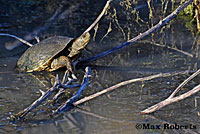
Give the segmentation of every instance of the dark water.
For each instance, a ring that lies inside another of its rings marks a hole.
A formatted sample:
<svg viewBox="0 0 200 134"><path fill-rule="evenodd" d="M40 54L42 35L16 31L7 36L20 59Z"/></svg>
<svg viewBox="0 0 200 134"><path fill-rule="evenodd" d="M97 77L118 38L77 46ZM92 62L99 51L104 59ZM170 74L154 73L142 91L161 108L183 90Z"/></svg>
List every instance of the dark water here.
<svg viewBox="0 0 200 134"><path fill-rule="evenodd" d="M12 44L15 40L8 37L0 37L0 129L0 133L39 134L71 133L98 134L116 134L167 133L200 133L200 125L198 113L199 111L199 103L195 108L195 97L198 103L198 93L186 99L163 108L155 113L148 115L140 115L139 112L167 98L179 84L187 78L190 74L182 74L174 76L154 79L142 82L138 82L124 86L90 101L82 105L80 109L75 109L58 115L54 117L49 116L52 112L52 108L50 108L44 103L27 115L26 120L20 122L14 123L9 120L10 115L15 114L32 103L36 99L40 96L40 89L44 91L51 87L57 73L62 79L63 71L58 71L51 73L41 73L37 74L27 73L20 73L14 69L18 59L27 48L25 45L21 45L12 50L6 50L5 45ZM194 70L199 67L198 59L199 51L198 47L199 43L199 35L195 32L194 28L188 27L183 20L177 18L161 30L141 42L123 49L115 53L98 60L90 63L92 70L92 81L84 92L82 97L95 93L120 82L131 79L143 77L162 72L169 72L189 70ZM38 36L41 40L50 36L61 35L73 37L77 37L91 24L101 11L106 1L89 0L85 1L77 0L70 0L66 2L63 10L60 16L55 19L51 24L47 21L55 12L62 0L56 1L51 0L49 1L21 0L17 1L9 0L8 1L0 0L0 32L13 34L23 38L36 29L45 28L45 30L39 32ZM92 39L87 47L87 51L83 50L83 58L90 57L122 43L131 38L148 29L152 24L156 24L161 17L167 15L171 9L172 3L168 2L167 13L163 15L164 6L158 1L154 1L153 18L149 19L149 10L146 2L142 0L135 2L114 0L111 4L108 14L100 21L98 30L94 40ZM136 129L136 124L149 124L153 126L159 125L170 124L187 125L193 127L186 129L147 129ZM147 42L153 40L160 45L165 45L185 51L196 56L196 58L192 58L182 53L170 49L152 45L156 43ZM199 83L199 76L188 83L179 94L190 90ZM77 73L80 82L84 73L81 68ZM103 39L111 23L112 31ZM135 7L140 18L137 22L137 16L134 12ZM75 89L69 89L70 94L69 96L73 94ZM35 40L31 40L30 43L35 43ZM118 17L114 16L115 10ZM94 35L93 29L90 35Z"/></svg>

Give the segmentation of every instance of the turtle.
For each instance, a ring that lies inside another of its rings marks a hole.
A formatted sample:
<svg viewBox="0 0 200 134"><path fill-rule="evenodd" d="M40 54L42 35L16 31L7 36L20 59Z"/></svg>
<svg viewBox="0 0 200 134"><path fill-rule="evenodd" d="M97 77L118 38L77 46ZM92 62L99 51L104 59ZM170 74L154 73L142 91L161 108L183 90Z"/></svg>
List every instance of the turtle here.
<svg viewBox="0 0 200 134"><path fill-rule="evenodd" d="M102 11L96 19L86 30L82 35L74 39L75 38L73 38L62 36L57 36L48 38L42 41L27 49L24 53L19 59L17 63L17 69L20 71L32 72L37 71L53 71L58 69L62 67L66 67L73 75L74 73L72 66L72 61L76 60L82 49L85 48L88 43L90 39L90 36L89 31L96 26L99 21L103 16L107 10L109 6L109 4L111 0L108 0L105 6Z"/></svg>
<svg viewBox="0 0 200 134"><path fill-rule="evenodd" d="M17 69L22 72L26 72L45 71L53 71L63 67L66 67L70 72L74 74L74 72L72 66L72 61L74 61L83 48L85 48L88 43L90 39L90 35L89 32L85 32L87 33L84 33L80 36L74 39L66 36L58 36L50 37L39 42L34 45L26 50L17 62Z"/></svg>

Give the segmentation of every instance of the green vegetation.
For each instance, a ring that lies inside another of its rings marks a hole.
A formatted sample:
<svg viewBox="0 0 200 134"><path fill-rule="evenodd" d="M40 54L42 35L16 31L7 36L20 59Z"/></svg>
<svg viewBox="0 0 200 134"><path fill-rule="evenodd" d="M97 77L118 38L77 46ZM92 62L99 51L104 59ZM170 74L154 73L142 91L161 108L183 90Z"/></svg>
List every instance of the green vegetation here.
<svg viewBox="0 0 200 134"><path fill-rule="evenodd" d="M180 13L178 16L178 19L184 20L186 24L184 25L189 29L194 30L196 27L196 22L194 10L194 5L192 5L194 4L190 5L187 7L182 11Z"/></svg>

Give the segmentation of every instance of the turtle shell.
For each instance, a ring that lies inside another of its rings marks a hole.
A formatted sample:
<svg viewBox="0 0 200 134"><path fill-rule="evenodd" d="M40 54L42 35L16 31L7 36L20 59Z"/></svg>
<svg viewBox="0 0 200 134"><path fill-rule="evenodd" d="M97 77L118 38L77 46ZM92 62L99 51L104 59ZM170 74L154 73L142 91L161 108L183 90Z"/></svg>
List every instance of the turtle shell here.
<svg viewBox="0 0 200 134"><path fill-rule="evenodd" d="M51 63L53 58L66 48L71 47L69 46L73 43L70 42L74 39L72 38L71 38L63 36L54 36L56 37L51 37L44 40L27 49L24 54L20 57L17 63L17 66L18 70L23 71L30 72L37 71L48 70L48 68ZM66 52L66 56L68 53L69 52ZM68 49L65 50L68 51Z"/></svg>

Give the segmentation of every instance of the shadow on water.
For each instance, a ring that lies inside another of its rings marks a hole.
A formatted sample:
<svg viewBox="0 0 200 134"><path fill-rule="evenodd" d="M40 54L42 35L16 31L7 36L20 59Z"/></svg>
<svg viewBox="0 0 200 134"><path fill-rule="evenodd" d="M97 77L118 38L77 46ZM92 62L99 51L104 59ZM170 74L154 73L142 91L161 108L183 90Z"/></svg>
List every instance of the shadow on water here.
<svg viewBox="0 0 200 134"><path fill-rule="evenodd" d="M195 100L198 96L198 93L180 102L168 106L150 115L144 116L137 114L142 110L167 98L178 85L189 76L189 74L155 79L149 81L133 83L119 88L114 91L90 101L80 107L87 110L74 109L68 112L63 113L54 117L49 116L55 108L47 106L45 102L28 115L24 121L16 123L12 123L9 119L10 115L18 112L30 104L40 96L40 89L44 91L51 87L57 73L62 77L63 70L50 73L20 73L15 70L15 66L17 61L20 56L28 47L23 44L10 51L5 48L5 44L14 42L13 39L6 37L0 37L0 121L0 133L20 133L24 134L35 133L41 134L50 133L92 133L105 134L118 133L134 134L149 133L162 133L162 131L169 133L181 133L185 132L192 133L199 133L199 123L198 116L199 108L194 106ZM88 64L92 67L92 80L90 84L84 92L82 97L95 93L120 82L130 79L147 76L162 72L169 72L193 69L198 68L198 57L199 53L198 44L199 35L196 35L194 31L187 28L182 20L176 19L160 31L144 40L153 41L159 44L177 48L192 54L196 54L197 59L189 57L179 52L162 47L155 46L151 43L147 43L141 42L123 49L115 53ZM117 0L112 3L107 15L100 22L95 40L91 40L87 47L87 51L83 49L83 58L92 56L117 45L147 30L152 24L156 24L158 20L167 14L162 15L163 5L161 2L156 1L150 6L154 6L153 14L154 18L149 18L149 10L146 2L142 0L135 2ZM59 1L25 1L21 0L17 1L10 0L6 1L0 1L0 32L7 32L23 38L28 33L39 27L47 24L47 19L51 17L59 6ZM63 35L73 37L77 37L91 24L103 7L105 0L98 1L94 0L81 1L79 0L71 0L65 4L62 14L43 31L38 35L41 40L48 37L58 35ZM140 129L136 129L137 124L141 124L162 125L166 123L184 125L195 125L196 129ZM184 93L197 85L199 81L197 77L186 85L179 93ZM111 22L112 31L102 40L108 29ZM76 89L69 89L67 96L71 97ZM81 68L78 72L78 77L82 78L83 72ZM170 11L172 4L169 0L168 10ZM90 33L94 36L94 30ZM33 39L30 43L36 43Z"/></svg>

